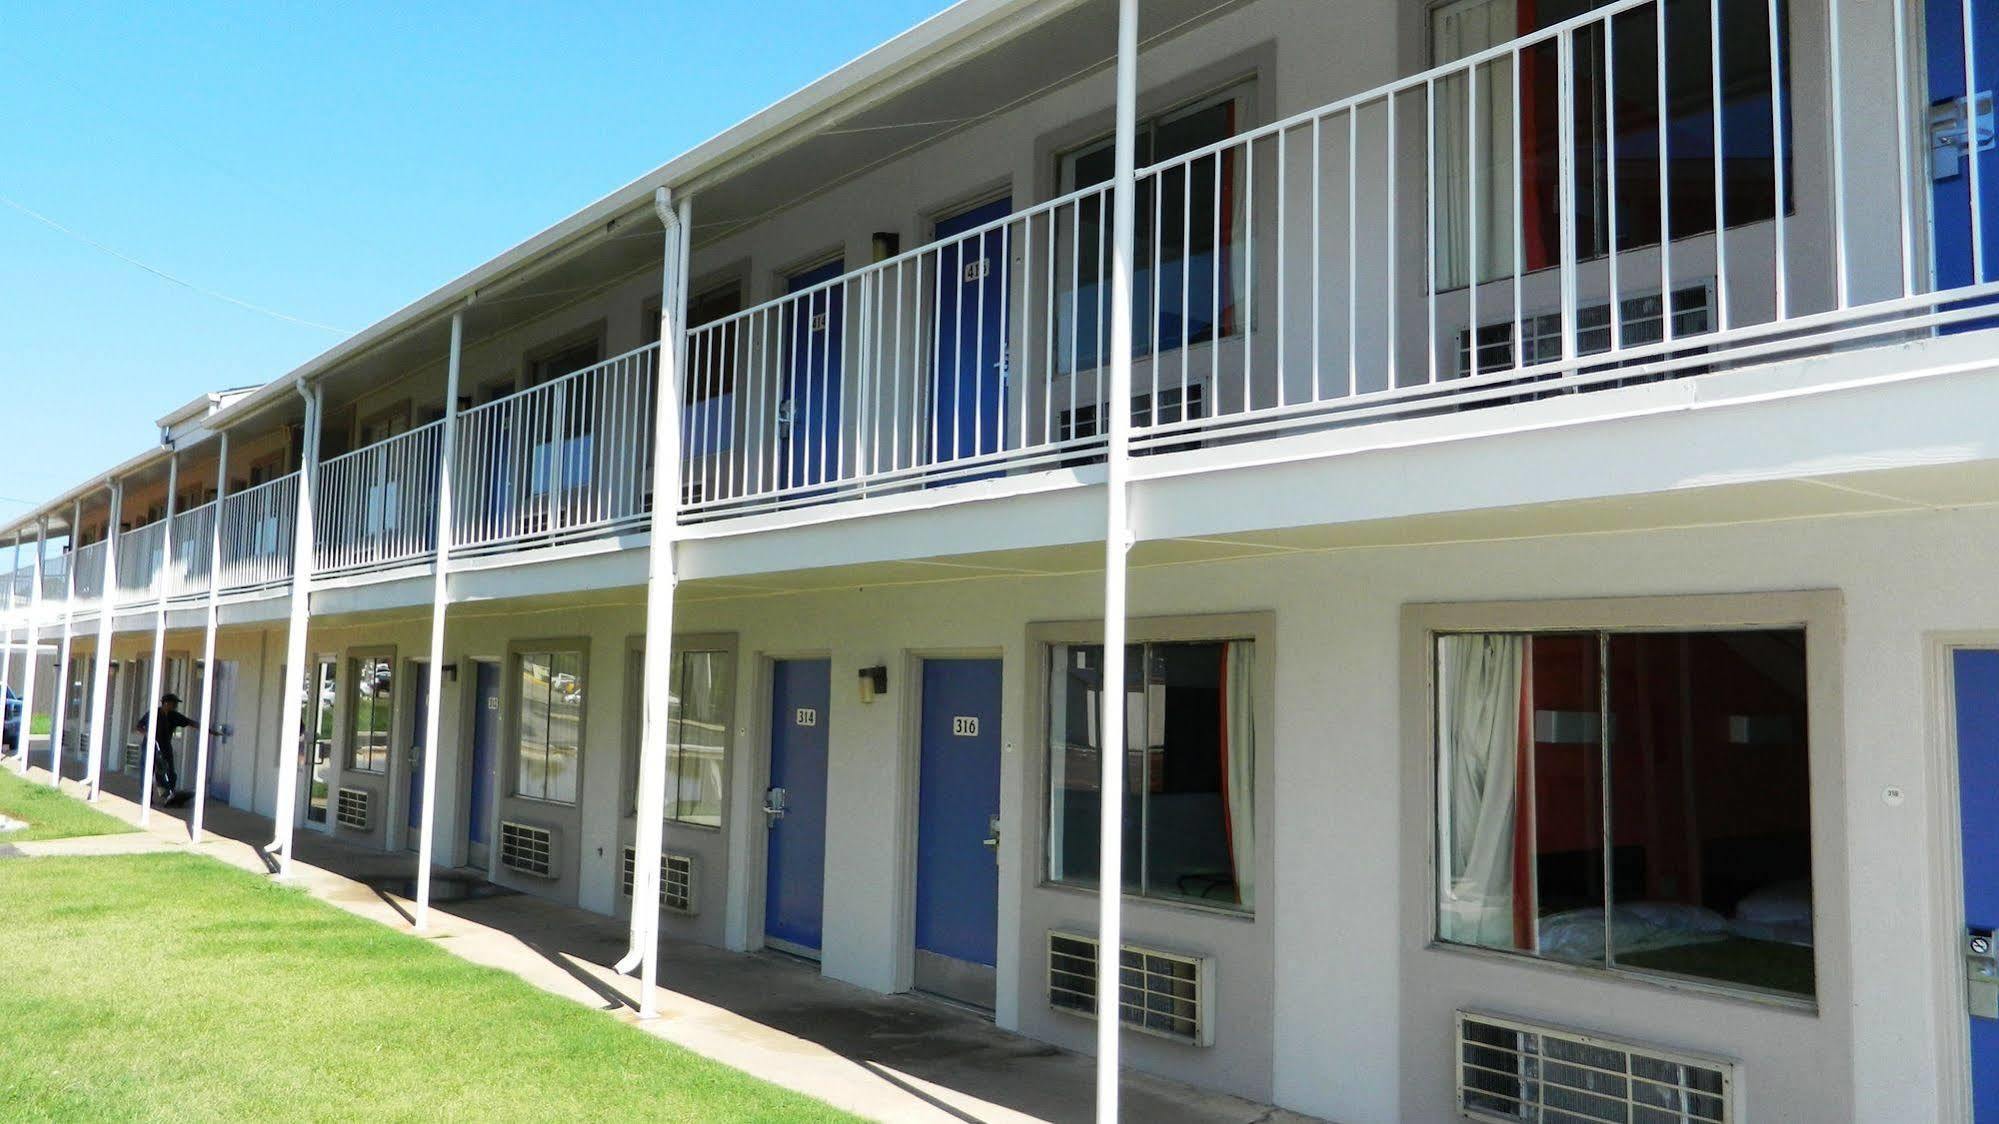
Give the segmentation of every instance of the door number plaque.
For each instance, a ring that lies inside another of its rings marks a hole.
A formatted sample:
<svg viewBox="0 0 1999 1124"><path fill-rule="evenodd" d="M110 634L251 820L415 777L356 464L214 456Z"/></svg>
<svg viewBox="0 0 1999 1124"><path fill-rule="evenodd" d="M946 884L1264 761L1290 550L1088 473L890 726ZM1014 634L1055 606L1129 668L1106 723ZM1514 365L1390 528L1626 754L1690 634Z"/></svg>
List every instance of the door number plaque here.
<svg viewBox="0 0 1999 1124"><path fill-rule="evenodd" d="M975 716L954 716L952 722L952 734L956 737L976 737L979 733L979 718Z"/></svg>

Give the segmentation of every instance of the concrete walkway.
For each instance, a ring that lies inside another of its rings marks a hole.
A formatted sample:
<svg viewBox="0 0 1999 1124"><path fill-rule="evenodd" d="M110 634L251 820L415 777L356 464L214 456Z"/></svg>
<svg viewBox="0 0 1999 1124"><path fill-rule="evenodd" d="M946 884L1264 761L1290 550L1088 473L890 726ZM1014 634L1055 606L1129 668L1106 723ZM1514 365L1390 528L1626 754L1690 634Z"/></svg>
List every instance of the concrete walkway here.
<svg viewBox="0 0 1999 1124"><path fill-rule="evenodd" d="M627 929L618 919L491 888L480 871L434 871L431 940L465 959L511 972L539 988L600 1009L689 1050L863 1116L882 1121L1088 1121L1093 1113L1093 1060L1006 1032L964 1010L916 996L885 996L826 979L812 966L774 955L740 954L691 943L663 941L657 1002L659 1019L637 1021L637 980L610 971L626 947ZM294 885L351 913L410 931L415 856L362 850L301 829L294 844ZM256 873L274 873L276 860L260 848L272 838L272 820L213 804L205 814L206 839L198 846L188 842L187 809L154 810L145 833L18 844L0 854L114 854L191 850ZM1125 1117L1134 1120L1196 1124L1257 1124L1308 1119L1293 1113L1129 1072L1122 1080ZM127 776L106 777L100 810L137 824L137 783ZM66 778L62 788L80 796L80 785Z"/></svg>

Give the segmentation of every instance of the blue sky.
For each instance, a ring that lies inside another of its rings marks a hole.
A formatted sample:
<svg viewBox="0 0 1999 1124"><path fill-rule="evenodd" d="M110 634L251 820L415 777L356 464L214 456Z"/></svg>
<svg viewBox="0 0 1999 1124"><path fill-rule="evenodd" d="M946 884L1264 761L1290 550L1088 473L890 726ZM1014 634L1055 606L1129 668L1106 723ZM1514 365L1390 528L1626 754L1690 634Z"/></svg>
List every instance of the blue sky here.
<svg viewBox="0 0 1999 1124"><path fill-rule="evenodd" d="M0 195L123 253L209 289L319 324L358 329L948 5L945 0L506 4L228 4L179 0L175 4L10 4L0 44ZM14 513L138 452L154 437L153 420L209 389L266 382L336 342L338 334L254 313L171 284L0 205L0 515Z"/></svg>

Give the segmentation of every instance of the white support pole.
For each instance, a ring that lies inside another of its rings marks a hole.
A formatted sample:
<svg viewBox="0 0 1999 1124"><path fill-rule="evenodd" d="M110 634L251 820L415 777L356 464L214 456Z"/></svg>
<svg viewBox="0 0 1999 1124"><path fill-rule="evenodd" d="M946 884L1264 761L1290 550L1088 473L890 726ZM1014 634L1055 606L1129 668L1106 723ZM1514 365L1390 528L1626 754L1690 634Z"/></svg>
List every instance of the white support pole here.
<svg viewBox="0 0 1999 1124"><path fill-rule="evenodd" d="M434 575L427 683L427 703L422 748L422 790L414 926L417 932L427 931L434 842L438 749L441 733L440 721L448 583L448 566L453 534L453 474L457 431L463 328L463 308L454 312L451 319L444 418L442 422L437 480Z"/></svg>
<svg viewBox="0 0 1999 1124"><path fill-rule="evenodd" d="M660 856L664 838L666 758L672 692L674 605L677 582L676 556L677 510L681 493L681 368L684 360L686 281L691 239L691 199L683 197L674 208L670 194L663 187L655 193L655 207L666 230L657 388L654 404L654 462L648 585L641 752L636 792L635 871L631 915L631 950L618 966L620 972L640 968L640 1019L658 1017L654 992L658 973Z"/></svg>
<svg viewBox="0 0 1999 1124"><path fill-rule="evenodd" d="M31 583L25 627L27 641L25 647L21 716L18 737L22 773L26 775L29 764L29 750L35 705L43 574L48 522L45 517L37 519L37 534L31 566ZM51 783L59 786L59 768L57 774L52 776Z"/></svg>
<svg viewBox="0 0 1999 1124"><path fill-rule="evenodd" d="M7 573L3 607L0 612L0 639L0 700L4 700L5 693L11 688L15 598L20 559L20 536L18 532L14 536L11 561ZM14 765L16 771L25 776L27 771L27 716L23 713L21 726L18 732ZM4 709L4 701L0 701L0 709Z"/></svg>
<svg viewBox="0 0 1999 1124"><path fill-rule="evenodd" d="M1119 0L1114 163L1110 364L1106 462L1107 500L1100 809L1096 1117L1100 1124L1118 1120L1119 1096L1122 862L1126 743L1125 665L1127 553L1131 543L1127 492L1133 341L1133 293L1135 225L1135 146L1138 49L1138 0Z"/></svg>
<svg viewBox="0 0 1999 1124"><path fill-rule="evenodd" d="M214 691L215 673L215 652L218 627L223 503L226 497L228 480L229 434L225 430L219 437L215 495L209 548L208 587L205 605L204 639L201 692L202 706L197 733L193 805L190 821L190 840L197 845L202 841L211 739L215 721Z"/></svg>
<svg viewBox="0 0 1999 1124"><path fill-rule="evenodd" d="M52 787L60 787L63 742L68 733L67 714L70 703L69 692L71 669L78 550L77 535L81 519L81 499L73 503L67 531L67 563L65 567L65 590L60 647L56 670L56 690L52 711L50 755L51 759Z"/></svg>
<svg viewBox="0 0 1999 1124"><path fill-rule="evenodd" d="M303 705L299 684L310 679L306 665L308 613L311 579L314 563L314 531L313 502L317 473L320 423L323 392L319 387L308 388L301 379L298 389L306 404L297 492L290 608L285 667L290 682L281 685L280 766L277 779L275 836L269 848L280 853L279 879L291 877Z"/></svg>
<svg viewBox="0 0 1999 1124"><path fill-rule="evenodd" d="M95 802L101 794L101 774L107 734L107 712L112 639L116 596L117 551L122 516L123 480L111 480L109 486L111 495L99 586L97 639L93 657L91 712L89 723L90 747L86 770L87 801Z"/></svg>
<svg viewBox="0 0 1999 1124"><path fill-rule="evenodd" d="M149 823L154 772L156 761L164 667L167 604L171 588L169 576L173 555L172 531L176 510L179 453L175 450L169 453L167 492L164 516L160 526L160 562L153 576L156 586L154 633L149 686L150 707L146 720L146 733L140 789L141 795L139 825L143 827Z"/></svg>

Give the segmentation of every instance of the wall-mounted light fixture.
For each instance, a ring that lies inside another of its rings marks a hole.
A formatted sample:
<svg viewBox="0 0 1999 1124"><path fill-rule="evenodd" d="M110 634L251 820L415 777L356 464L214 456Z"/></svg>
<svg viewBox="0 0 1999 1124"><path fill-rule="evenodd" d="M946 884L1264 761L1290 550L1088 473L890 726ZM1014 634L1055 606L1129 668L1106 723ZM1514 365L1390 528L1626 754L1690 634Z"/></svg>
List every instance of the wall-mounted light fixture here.
<svg viewBox="0 0 1999 1124"><path fill-rule="evenodd" d="M859 669L859 694L861 703L872 703L877 696L887 693L887 669L884 665Z"/></svg>

